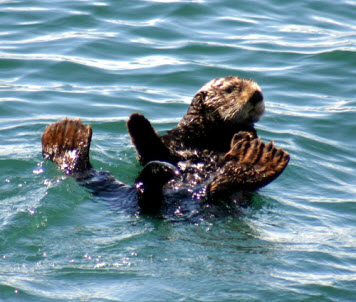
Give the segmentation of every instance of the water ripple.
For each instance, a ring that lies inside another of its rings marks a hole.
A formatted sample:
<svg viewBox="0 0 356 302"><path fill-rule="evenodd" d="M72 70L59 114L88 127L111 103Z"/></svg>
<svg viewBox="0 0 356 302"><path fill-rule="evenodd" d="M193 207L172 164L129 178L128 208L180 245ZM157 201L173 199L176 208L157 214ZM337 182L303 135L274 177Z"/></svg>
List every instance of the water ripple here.
<svg viewBox="0 0 356 302"><path fill-rule="evenodd" d="M71 31L67 31L69 32L51 34L45 35L41 35L41 36L28 39L12 41L2 41L2 45L7 45L28 44L37 43L52 42L57 40L76 39L99 39L104 37L108 38L116 37L118 33L110 32L101 32L91 31L83 32Z"/></svg>
<svg viewBox="0 0 356 302"><path fill-rule="evenodd" d="M14 54L0 53L0 59L9 60L24 60L35 61L33 60L44 61L68 62L85 66L103 69L116 71L121 70L132 70L144 68L150 68L168 65L183 65L188 63L185 61L171 57L167 56L147 56L142 58L138 58L132 61L105 60L96 58L86 58L82 57L61 55L47 54Z"/></svg>
<svg viewBox="0 0 356 302"><path fill-rule="evenodd" d="M338 301L351 301L355 295L356 267L355 181L356 159L355 123L356 103L355 95L356 41L354 15L355 1L295 1L265 0L254 3L223 1L186 0L98 1L30 2L18 1L0 1L0 170L0 230L0 300L43 301L54 300L166 300L263 300L268 296L271 301L320 299ZM193 95L208 80L230 74L254 78L263 89L267 105L265 117L256 125L259 135L265 141L273 140L291 154L290 164L279 178L253 196L253 204L234 217L198 217L196 222L176 222L133 216L95 201L70 178L66 178L50 163L42 161L40 137L47 124L65 117L79 117L94 129L91 157L96 168L111 171L115 177L132 183L139 169L125 126L128 116L135 111L147 115L160 133L172 128L186 111Z"/></svg>

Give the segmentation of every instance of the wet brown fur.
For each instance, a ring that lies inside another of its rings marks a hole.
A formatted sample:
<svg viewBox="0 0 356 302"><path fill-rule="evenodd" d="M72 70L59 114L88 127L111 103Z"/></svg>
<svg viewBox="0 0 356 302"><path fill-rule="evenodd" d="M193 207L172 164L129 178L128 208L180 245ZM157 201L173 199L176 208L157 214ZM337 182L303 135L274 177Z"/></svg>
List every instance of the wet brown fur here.
<svg viewBox="0 0 356 302"><path fill-rule="evenodd" d="M207 181L213 174L214 176L206 189L212 198L223 198L238 190L255 190L266 185L279 176L287 165L289 160L289 155L281 149L276 149L272 143L266 144L260 141L254 128L254 123L258 121L264 110L263 98L261 90L256 83L251 80L231 76L213 80L203 86L195 95L185 115L177 126L162 136L158 135L150 123L143 115L136 113L132 114L127 124L132 141L136 148L140 162L144 164L152 160L166 161L186 168L182 171L185 178L183 182L194 185ZM203 169L196 167L201 163L205 164Z"/></svg>
<svg viewBox="0 0 356 302"><path fill-rule="evenodd" d="M159 136L154 130L150 123L143 115L136 113L132 114L127 124L132 141L136 147L139 160L143 165L152 160L164 160L172 163L189 158L189 150L199 151L202 150L210 150L216 152L228 152L231 140L234 134L240 131L246 131L250 132L257 138L254 124L263 113L264 105L257 119L249 118L248 114L249 110L253 111L254 107L261 109L263 102L263 97L260 89L256 83L251 80L231 76L213 80L203 86L195 95L187 112L178 125L163 136Z"/></svg>
<svg viewBox="0 0 356 302"><path fill-rule="evenodd" d="M228 77L213 80L202 87L194 97L185 115L176 127L161 136L157 133L150 123L143 115L135 113L130 116L127 125L132 141L136 148L140 162L144 165L152 161L164 161L175 165L182 173L181 184L193 186L207 182L207 192L211 199L218 199L226 197L239 190L253 190L265 186L280 175L287 165L289 160L289 155L281 149L276 149L272 143L265 144L258 139L254 126L264 111L263 97L260 89L256 83L251 80L234 77ZM83 173L91 169L89 158L89 153L92 131L91 126L84 126L79 119L75 120L66 119L62 121L51 124L46 129L42 137L42 155L54 162L66 173Z"/></svg>
<svg viewBox="0 0 356 302"><path fill-rule="evenodd" d="M273 142L266 144L262 142L259 138L253 138L247 133L240 133L235 135L232 141L232 145L230 150L222 159L219 167L213 179L209 184L207 190L212 199L216 199L223 198L235 192L243 190L248 191L253 191L268 184L276 178L282 173L289 161L289 155L281 149L275 149Z"/></svg>
<svg viewBox="0 0 356 302"><path fill-rule="evenodd" d="M63 120L49 125L45 130L42 136L42 155L57 164L62 171L67 174L89 170L91 167L89 160L89 152L92 135L92 128L89 126L84 126L80 120L81 119L73 120L66 118Z"/></svg>

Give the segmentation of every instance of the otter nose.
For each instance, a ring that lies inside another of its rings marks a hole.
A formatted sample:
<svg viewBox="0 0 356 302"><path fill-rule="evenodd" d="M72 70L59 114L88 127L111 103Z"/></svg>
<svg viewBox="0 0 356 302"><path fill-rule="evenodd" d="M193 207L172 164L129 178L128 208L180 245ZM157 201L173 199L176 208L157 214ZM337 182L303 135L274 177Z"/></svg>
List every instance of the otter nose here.
<svg viewBox="0 0 356 302"><path fill-rule="evenodd" d="M256 90L252 96L249 100L249 101L252 105L256 106L258 103L263 101L263 96L261 92L262 91Z"/></svg>

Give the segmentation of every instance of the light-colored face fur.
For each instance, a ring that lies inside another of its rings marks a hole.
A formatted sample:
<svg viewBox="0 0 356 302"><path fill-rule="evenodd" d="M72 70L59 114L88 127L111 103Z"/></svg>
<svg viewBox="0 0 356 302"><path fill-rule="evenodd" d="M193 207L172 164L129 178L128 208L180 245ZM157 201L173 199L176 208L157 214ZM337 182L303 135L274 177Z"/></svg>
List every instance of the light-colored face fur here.
<svg viewBox="0 0 356 302"><path fill-rule="evenodd" d="M205 95L203 101L204 107L206 107L212 116L213 120L217 118L226 122L230 122L238 124L250 124L258 121L264 112L265 107L260 87L253 80L230 76L229 77L214 79L203 86L199 91Z"/></svg>

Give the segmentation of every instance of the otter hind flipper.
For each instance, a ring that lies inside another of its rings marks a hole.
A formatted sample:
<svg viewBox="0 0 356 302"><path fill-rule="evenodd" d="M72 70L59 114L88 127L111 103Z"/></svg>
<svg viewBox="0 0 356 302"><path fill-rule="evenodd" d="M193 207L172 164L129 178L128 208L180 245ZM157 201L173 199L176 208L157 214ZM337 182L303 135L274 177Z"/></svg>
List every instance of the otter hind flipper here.
<svg viewBox="0 0 356 302"><path fill-rule="evenodd" d="M288 153L280 149L275 148L272 142L266 144L262 142L258 138L254 139L248 138L237 140L228 153L223 158L221 165L214 178L208 185L208 190L209 196L213 199L220 199L230 195L235 192L240 191L253 191L267 185L279 176L288 164L290 158Z"/></svg>
<svg viewBox="0 0 356 302"><path fill-rule="evenodd" d="M58 165L58 166L64 173L69 174L76 172L80 173L88 170L92 167L89 161L89 152L92 134L92 128L89 126L84 126L80 120L81 119L71 120L65 117L65 119L49 125L45 130L42 136L42 154L44 158L47 158Z"/></svg>
<svg viewBox="0 0 356 302"><path fill-rule="evenodd" d="M137 113L133 113L130 117L127 123L128 132L129 132L132 142L135 146L138 156L139 161L143 165L147 164L148 162L157 160L160 161L164 161L173 163L176 161L172 155L169 149L165 146L160 137L155 130L149 121L141 114Z"/></svg>

